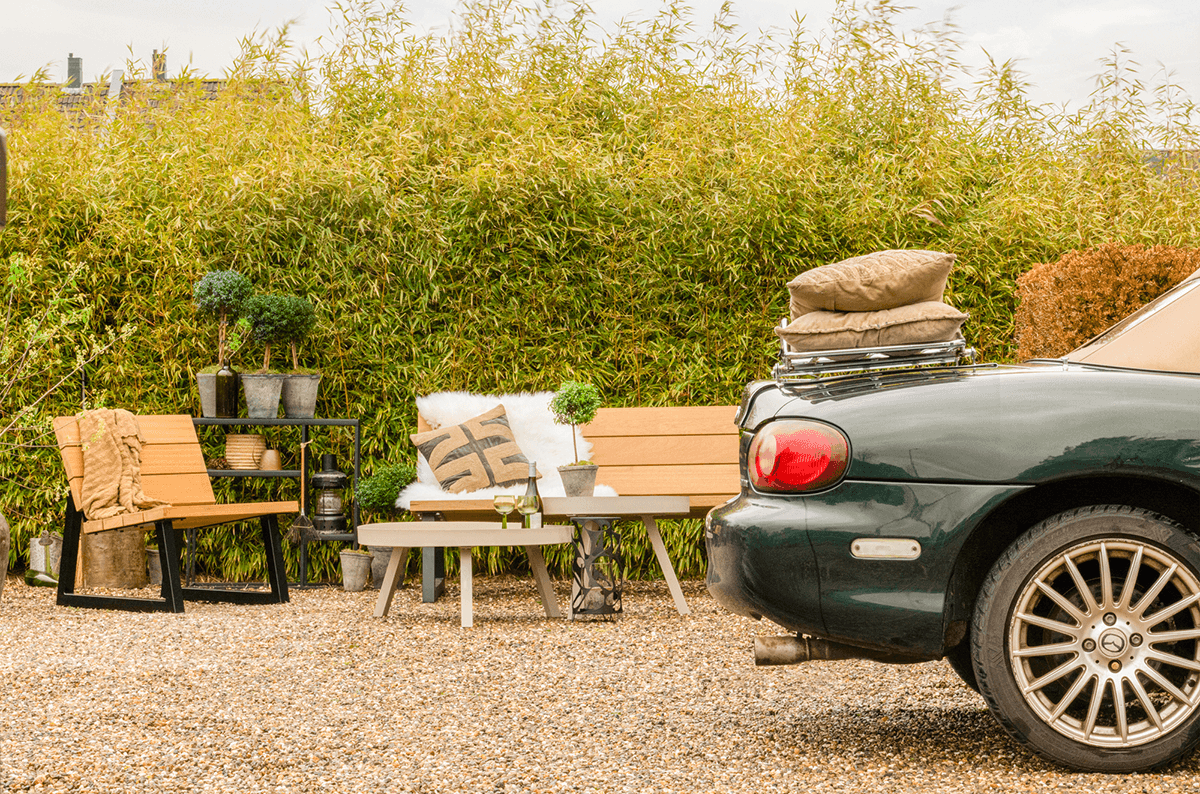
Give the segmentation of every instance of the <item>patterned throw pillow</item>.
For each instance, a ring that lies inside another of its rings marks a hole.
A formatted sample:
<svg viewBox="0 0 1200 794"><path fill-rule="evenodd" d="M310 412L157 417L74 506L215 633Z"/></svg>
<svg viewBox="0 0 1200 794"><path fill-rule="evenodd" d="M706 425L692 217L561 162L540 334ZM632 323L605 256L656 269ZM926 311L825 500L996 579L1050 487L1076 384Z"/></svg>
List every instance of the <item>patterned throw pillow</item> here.
<svg viewBox="0 0 1200 794"><path fill-rule="evenodd" d="M528 476L528 460L514 441L504 406L498 406L461 424L410 435L410 439L429 464L442 488L448 492L459 493L474 491L494 486L510 486L525 482Z"/></svg>

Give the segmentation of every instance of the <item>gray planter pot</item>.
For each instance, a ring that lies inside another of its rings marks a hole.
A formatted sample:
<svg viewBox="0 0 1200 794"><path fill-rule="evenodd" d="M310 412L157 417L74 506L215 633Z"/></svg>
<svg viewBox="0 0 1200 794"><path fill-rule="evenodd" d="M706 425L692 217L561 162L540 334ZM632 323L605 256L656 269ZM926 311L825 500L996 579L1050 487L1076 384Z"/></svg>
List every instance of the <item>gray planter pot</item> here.
<svg viewBox="0 0 1200 794"><path fill-rule="evenodd" d="M372 589L380 589L385 574L391 557L392 547L385 547L372 546L368 547L374 556L371 565L371 571Z"/></svg>
<svg viewBox="0 0 1200 794"><path fill-rule="evenodd" d="M559 466L558 471L562 480L566 496L571 497L589 497L593 496L598 467L596 464L585 465Z"/></svg>
<svg viewBox="0 0 1200 794"><path fill-rule="evenodd" d="M162 582L162 574L160 554L158 548L147 548L147 569L149 584L151 586L161 586Z"/></svg>
<svg viewBox="0 0 1200 794"><path fill-rule="evenodd" d="M198 373L197 376L198 389L201 406L201 415L204 417L216 417L216 373Z"/></svg>
<svg viewBox="0 0 1200 794"><path fill-rule="evenodd" d="M315 414L315 407L321 374L290 374L285 377L282 392L282 400L284 408L284 415L289 418L313 418Z"/></svg>
<svg viewBox="0 0 1200 794"><path fill-rule="evenodd" d="M283 384L286 376L278 373L252 373L240 375L246 400L248 416L252 418L277 418Z"/></svg>
<svg viewBox="0 0 1200 794"><path fill-rule="evenodd" d="M343 581L343 589L348 592L359 592L365 589L370 571L373 555L343 549L340 553Z"/></svg>

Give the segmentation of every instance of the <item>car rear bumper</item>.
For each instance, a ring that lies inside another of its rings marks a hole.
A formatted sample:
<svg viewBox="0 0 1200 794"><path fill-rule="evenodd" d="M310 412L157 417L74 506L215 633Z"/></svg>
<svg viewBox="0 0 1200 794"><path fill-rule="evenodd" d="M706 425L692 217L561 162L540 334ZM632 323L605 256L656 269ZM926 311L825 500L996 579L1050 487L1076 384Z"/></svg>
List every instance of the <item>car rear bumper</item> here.
<svg viewBox="0 0 1200 794"><path fill-rule="evenodd" d="M803 511L797 511L794 499L786 504L743 495L710 511L705 522L705 536L708 558L707 587L719 604L734 613L755 618L765 617L793 631L814 635L824 635L824 625L820 611L820 594L815 560L805 527Z"/></svg>
<svg viewBox="0 0 1200 794"><path fill-rule="evenodd" d="M958 555L968 536L994 508L1024 488L1020 486L941 483L909 483L847 480L824 492L805 496L760 496L746 493L708 513L705 533L709 564L707 586L718 603L737 614L766 618L794 632L925 660L939 657L962 636L967 605L949 603ZM898 547L915 541L920 551L914 558L857 556L853 549L858 540L886 541Z"/></svg>

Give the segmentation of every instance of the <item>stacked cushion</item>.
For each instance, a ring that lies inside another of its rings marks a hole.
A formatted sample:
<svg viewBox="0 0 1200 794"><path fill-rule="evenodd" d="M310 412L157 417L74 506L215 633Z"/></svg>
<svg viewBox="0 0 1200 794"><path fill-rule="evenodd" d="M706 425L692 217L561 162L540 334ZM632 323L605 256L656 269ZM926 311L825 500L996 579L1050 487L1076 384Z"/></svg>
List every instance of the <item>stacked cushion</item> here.
<svg viewBox="0 0 1200 794"><path fill-rule="evenodd" d="M968 316L941 302L947 279L956 257L952 254L923 250L887 250L856 257L807 271L788 283L792 323L775 331L796 351L813 351L941 342L955 339Z"/></svg>

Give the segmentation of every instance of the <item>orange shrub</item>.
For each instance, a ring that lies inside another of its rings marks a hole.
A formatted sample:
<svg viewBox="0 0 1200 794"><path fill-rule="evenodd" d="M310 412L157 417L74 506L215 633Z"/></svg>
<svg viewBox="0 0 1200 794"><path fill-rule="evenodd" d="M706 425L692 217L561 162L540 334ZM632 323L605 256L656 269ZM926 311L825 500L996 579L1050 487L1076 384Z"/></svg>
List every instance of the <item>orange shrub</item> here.
<svg viewBox="0 0 1200 794"><path fill-rule="evenodd" d="M1019 304L1015 316L1017 359L1060 357L1169 289L1200 268L1200 249L1163 246L1150 247L1112 243L1089 249L1070 251L1055 262L1037 264L1017 279Z"/></svg>

